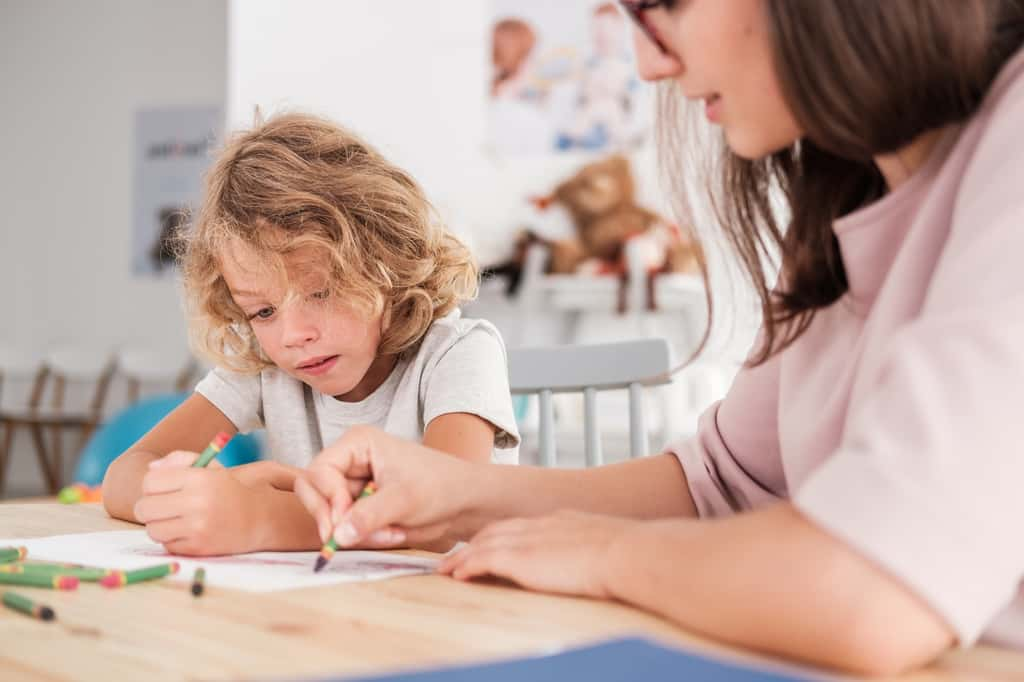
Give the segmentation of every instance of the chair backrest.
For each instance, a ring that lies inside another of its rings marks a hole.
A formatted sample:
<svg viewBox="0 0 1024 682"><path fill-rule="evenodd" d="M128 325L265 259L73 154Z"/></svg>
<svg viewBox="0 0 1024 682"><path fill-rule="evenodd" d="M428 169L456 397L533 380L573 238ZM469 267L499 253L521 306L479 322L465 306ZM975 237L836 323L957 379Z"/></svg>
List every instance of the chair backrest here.
<svg viewBox="0 0 1024 682"><path fill-rule="evenodd" d="M70 346L59 346L54 348L46 356L46 366L50 374L51 384L49 391L50 408L58 412L81 412L98 418L102 412L109 385L116 368L116 362L112 354L105 349ZM79 388L82 405L69 406L68 392Z"/></svg>
<svg viewBox="0 0 1024 682"><path fill-rule="evenodd" d="M32 408L39 404L48 372L44 360L44 355L41 351L19 346L0 344L0 413L10 410L17 412Z"/></svg>
<svg viewBox="0 0 1024 682"><path fill-rule="evenodd" d="M588 467L601 464L600 439L596 416L596 395L599 391L625 389L629 391L630 457L639 457L647 454L647 435L643 412L642 387L668 383L672 361L671 350L666 339L651 338L605 344L560 346L510 349L509 354L509 376L511 392L515 395L538 393L540 406L539 445L541 462L546 466L555 466L556 459L553 394L582 391L584 400L584 439Z"/></svg>
<svg viewBox="0 0 1024 682"><path fill-rule="evenodd" d="M118 374L124 378L127 384L127 393L128 403L135 403L140 397L142 384L159 384L161 391L173 390L179 392L186 390L190 381L197 369L197 363L186 350L158 350L151 348L128 346L120 349L117 354L117 364Z"/></svg>

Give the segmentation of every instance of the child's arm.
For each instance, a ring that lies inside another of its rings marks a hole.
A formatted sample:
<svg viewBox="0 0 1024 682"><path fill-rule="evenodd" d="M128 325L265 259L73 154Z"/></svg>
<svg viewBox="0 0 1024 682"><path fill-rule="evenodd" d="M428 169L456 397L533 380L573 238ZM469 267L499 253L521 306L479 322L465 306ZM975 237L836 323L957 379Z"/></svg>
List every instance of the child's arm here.
<svg viewBox="0 0 1024 682"><path fill-rule="evenodd" d="M175 451L200 452L207 446L214 435L221 431L232 434L236 433L236 428L216 407L200 394L194 393L154 427L146 435L110 464L103 480L102 488L104 508L111 517L138 523L133 507L142 496L142 482L149 469L149 464Z"/></svg>
<svg viewBox="0 0 1024 682"><path fill-rule="evenodd" d="M423 445L453 455L467 461L478 462L489 462L493 450L496 427L481 417L468 413L448 413L437 417L429 423L424 432Z"/></svg>
<svg viewBox="0 0 1024 682"><path fill-rule="evenodd" d="M192 395L109 467L103 483L104 505L110 516L134 522L145 523L150 536L173 552L188 554L230 553L256 550L287 550L312 549L320 546L315 525L291 490L298 470L267 460L225 470L215 461L205 469L191 469L191 463L216 432L236 433L235 426L208 400L199 393Z"/></svg>

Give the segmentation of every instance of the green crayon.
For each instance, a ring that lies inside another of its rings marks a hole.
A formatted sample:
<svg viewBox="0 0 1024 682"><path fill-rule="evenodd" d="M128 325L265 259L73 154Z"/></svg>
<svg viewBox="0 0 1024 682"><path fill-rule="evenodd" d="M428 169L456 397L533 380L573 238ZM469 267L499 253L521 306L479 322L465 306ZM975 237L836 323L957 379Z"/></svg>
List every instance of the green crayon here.
<svg viewBox="0 0 1024 682"><path fill-rule="evenodd" d="M27 547L4 547L0 549L0 563L4 563L23 560L27 554Z"/></svg>
<svg viewBox="0 0 1024 682"><path fill-rule="evenodd" d="M76 589L80 580L74 576L45 573L32 573L0 572L0 584L8 584L49 588L65 590Z"/></svg>
<svg viewBox="0 0 1024 682"><path fill-rule="evenodd" d="M37 604L28 598L13 592L5 591L0 599L5 606L41 620L48 621L52 620L56 617L53 609L47 606Z"/></svg>
<svg viewBox="0 0 1024 682"><path fill-rule="evenodd" d="M111 569L94 568L82 566L47 563L28 563L20 564L9 563L0 565L0 573L13 573L47 575L62 575L73 576L84 582L97 582L112 573Z"/></svg>
<svg viewBox="0 0 1024 682"><path fill-rule="evenodd" d="M192 465L192 467L201 468L206 467L226 445L232 436L225 432L219 432L214 439L204 450Z"/></svg>
<svg viewBox="0 0 1024 682"><path fill-rule="evenodd" d="M113 571L107 576L100 580L100 584L109 588L116 588L127 585L160 578L177 573L180 567L177 561L150 567L127 571Z"/></svg>
<svg viewBox="0 0 1024 682"><path fill-rule="evenodd" d="M204 591L205 569L200 567L195 570L191 587L191 593L194 597L198 597L202 595Z"/></svg>
<svg viewBox="0 0 1024 682"><path fill-rule="evenodd" d="M314 572L316 573L322 570L330 560L338 549L337 543L332 534L331 536L323 546L317 559L314 568ZM369 481L364 487L357 499L362 499L372 495L378 490L376 485L373 481Z"/></svg>

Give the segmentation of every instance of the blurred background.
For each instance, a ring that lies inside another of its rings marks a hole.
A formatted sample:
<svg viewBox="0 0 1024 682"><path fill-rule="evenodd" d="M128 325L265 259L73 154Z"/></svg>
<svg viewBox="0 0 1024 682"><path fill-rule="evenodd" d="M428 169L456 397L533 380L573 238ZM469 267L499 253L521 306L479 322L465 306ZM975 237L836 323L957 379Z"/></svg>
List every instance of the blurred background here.
<svg viewBox="0 0 1024 682"><path fill-rule="evenodd" d="M208 368L189 353L175 269L162 241L200 202L202 174L226 132L253 124L255 115L297 110L320 114L354 130L421 181L445 223L470 245L488 276L465 314L493 320L511 347L596 342L650 336L667 337L678 360L686 359L704 329L704 296L688 241L659 176L654 132L655 88L634 76L628 24L612 3L589 0L195 0L168 2L149 0L0 0L0 84L3 94L0 176L0 287L6 303L0 338L0 497L26 497L51 493L76 480L95 486L109 460L180 400ZM724 392L751 341L758 320L709 242L713 287L722 300L710 346L699 362L647 395L651 447L691 433L699 412ZM587 228L575 209L585 202L650 211L659 216L640 233L624 228L611 251L560 258ZM602 438L609 461L626 452L624 396L601 396ZM579 465L579 403L561 398L557 406L560 464ZM534 405L517 403L526 437L522 461L532 461ZM236 453L240 461L260 455L258 435ZM577 190L588 183L597 199Z"/></svg>

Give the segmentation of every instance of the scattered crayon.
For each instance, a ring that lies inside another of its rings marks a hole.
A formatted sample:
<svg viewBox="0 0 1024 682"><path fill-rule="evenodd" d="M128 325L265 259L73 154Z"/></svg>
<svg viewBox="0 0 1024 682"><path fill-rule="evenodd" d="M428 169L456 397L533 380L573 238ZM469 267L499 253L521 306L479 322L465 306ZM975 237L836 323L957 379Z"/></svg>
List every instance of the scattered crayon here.
<svg viewBox="0 0 1024 682"><path fill-rule="evenodd" d="M77 578L83 582L97 582L112 573L112 569L94 568L69 564L41 563L9 563L0 565L0 573L34 574L41 575L64 575Z"/></svg>
<svg viewBox="0 0 1024 682"><path fill-rule="evenodd" d="M27 547L4 547L0 549L0 564L10 562L23 560L27 554Z"/></svg>
<svg viewBox="0 0 1024 682"><path fill-rule="evenodd" d="M205 569L199 566L195 571L191 586L191 592L194 597L198 597L202 595L204 591Z"/></svg>
<svg viewBox="0 0 1024 682"><path fill-rule="evenodd" d="M47 573L31 573L0 572L0 584L8 584L50 588L64 590L72 590L78 587L79 579L73 576Z"/></svg>
<svg viewBox="0 0 1024 682"><path fill-rule="evenodd" d="M204 450L196 461L192 465L192 467L200 468L205 467L217 456L230 440L232 436L225 432L219 432L211 443Z"/></svg>
<svg viewBox="0 0 1024 682"><path fill-rule="evenodd" d="M43 605L37 604L28 598L10 591L5 591L0 599L5 606L41 620L48 621L54 620L55 614L52 608Z"/></svg>
<svg viewBox="0 0 1024 682"><path fill-rule="evenodd" d="M127 571L113 571L108 575L100 580L100 584L109 588L117 588L127 585L160 578L177 573L180 567L177 561L150 567Z"/></svg>
<svg viewBox="0 0 1024 682"><path fill-rule="evenodd" d="M91 487L82 483L75 483L62 489L58 494L58 502L65 504L73 504L85 502L98 502L102 501L102 490L101 486L97 486Z"/></svg>
<svg viewBox="0 0 1024 682"><path fill-rule="evenodd" d="M333 531L332 534L322 548L314 566L314 572L320 572L330 560L338 549L338 545L333 536ZM373 481L369 481L364 487L357 499L361 499L369 496L373 494L377 491L377 486Z"/></svg>

